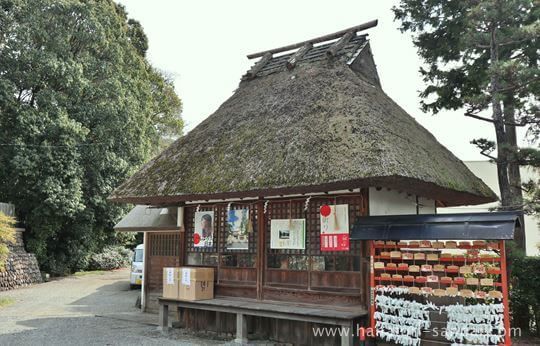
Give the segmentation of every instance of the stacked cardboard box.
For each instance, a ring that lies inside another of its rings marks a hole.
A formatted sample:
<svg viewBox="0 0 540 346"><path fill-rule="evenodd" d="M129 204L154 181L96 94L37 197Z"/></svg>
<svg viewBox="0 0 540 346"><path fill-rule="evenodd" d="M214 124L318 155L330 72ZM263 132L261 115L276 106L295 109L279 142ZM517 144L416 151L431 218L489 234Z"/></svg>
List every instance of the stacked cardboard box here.
<svg viewBox="0 0 540 346"><path fill-rule="evenodd" d="M176 268L164 268L163 277L163 298L185 300L197 300L212 299L214 296L214 268L190 267L180 267Z"/></svg>
<svg viewBox="0 0 540 346"><path fill-rule="evenodd" d="M180 276L181 268L167 267L169 268L163 268L163 298L174 299L179 299L179 292Z"/></svg>

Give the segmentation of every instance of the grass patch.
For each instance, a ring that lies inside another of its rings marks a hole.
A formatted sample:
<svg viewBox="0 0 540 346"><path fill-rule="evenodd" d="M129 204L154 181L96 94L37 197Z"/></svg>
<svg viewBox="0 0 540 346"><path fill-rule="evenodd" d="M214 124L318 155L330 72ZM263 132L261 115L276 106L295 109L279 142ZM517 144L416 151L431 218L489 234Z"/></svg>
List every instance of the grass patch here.
<svg viewBox="0 0 540 346"><path fill-rule="evenodd" d="M95 270L93 271L85 271L75 272L73 275L77 277L80 277L90 275L102 275L106 273L106 271L99 270Z"/></svg>
<svg viewBox="0 0 540 346"><path fill-rule="evenodd" d="M16 301L13 298L9 297L0 297L0 308L8 306L14 303Z"/></svg>

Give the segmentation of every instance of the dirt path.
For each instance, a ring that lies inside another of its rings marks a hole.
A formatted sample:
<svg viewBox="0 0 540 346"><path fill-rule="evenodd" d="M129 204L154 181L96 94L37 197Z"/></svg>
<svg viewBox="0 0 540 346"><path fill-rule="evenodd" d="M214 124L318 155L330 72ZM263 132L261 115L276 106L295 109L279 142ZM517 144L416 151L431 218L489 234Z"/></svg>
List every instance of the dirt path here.
<svg viewBox="0 0 540 346"><path fill-rule="evenodd" d="M0 345L195 345L222 344L214 340L197 338L180 332L164 335L156 330L157 316L152 314L142 314L134 305L140 290L129 290L129 270L118 270L100 275L96 274L79 277L70 277L26 288L0 293L0 297L10 297L16 300L14 304L0 309Z"/></svg>

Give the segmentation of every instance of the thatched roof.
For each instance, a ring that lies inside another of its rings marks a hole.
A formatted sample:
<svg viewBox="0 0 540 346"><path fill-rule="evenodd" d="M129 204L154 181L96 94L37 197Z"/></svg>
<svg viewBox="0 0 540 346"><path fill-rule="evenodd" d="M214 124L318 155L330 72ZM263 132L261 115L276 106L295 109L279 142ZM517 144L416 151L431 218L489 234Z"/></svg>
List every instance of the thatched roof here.
<svg viewBox="0 0 540 346"><path fill-rule="evenodd" d="M347 42L327 42L312 48L307 45L307 53L298 56L294 66L286 67L296 52L274 57L265 56L244 77L234 95L224 102L216 112L148 163L113 193L111 200L136 203L163 204L191 200L261 196L295 193L319 192L370 186L381 186L397 189L437 200L448 205L477 204L496 200L495 194L458 159L388 96L382 90L366 36L351 36ZM337 44L341 45L336 55L328 54L329 49Z"/></svg>

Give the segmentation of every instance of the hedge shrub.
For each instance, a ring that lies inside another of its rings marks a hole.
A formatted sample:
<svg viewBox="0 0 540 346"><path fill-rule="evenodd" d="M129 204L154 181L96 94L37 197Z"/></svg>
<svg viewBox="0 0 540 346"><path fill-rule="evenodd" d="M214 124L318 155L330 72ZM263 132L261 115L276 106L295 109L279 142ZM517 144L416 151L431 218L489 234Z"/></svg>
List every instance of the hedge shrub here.
<svg viewBox="0 0 540 346"><path fill-rule="evenodd" d="M130 265L133 253L132 251L122 246L109 246L104 248L102 252L95 254L91 256L89 261L88 268L90 270L109 270L122 268L127 267Z"/></svg>
<svg viewBox="0 0 540 346"><path fill-rule="evenodd" d="M540 257L530 257L521 256L513 259L512 265L511 280L512 284L510 292L510 299L512 315L512 321L513 327L519 327L524 334L540 336Z"/></svg>

